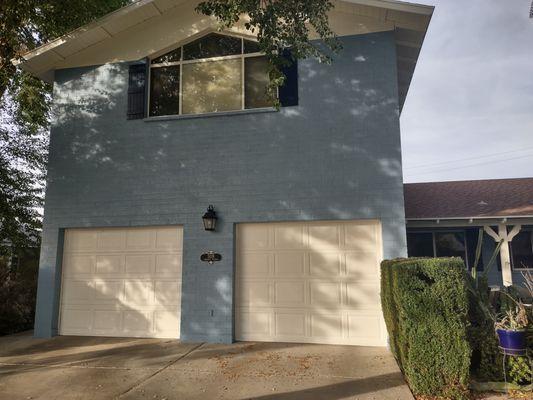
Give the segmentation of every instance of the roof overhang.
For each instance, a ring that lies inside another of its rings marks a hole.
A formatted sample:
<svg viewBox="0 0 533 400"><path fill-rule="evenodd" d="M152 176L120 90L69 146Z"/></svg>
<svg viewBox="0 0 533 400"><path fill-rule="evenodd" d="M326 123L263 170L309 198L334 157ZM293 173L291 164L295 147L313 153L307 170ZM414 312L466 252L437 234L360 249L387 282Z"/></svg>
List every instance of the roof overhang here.
<svg viewBox="0 0 533 400"><path fill-rule="evenodd" d="M55 69L104 64L110 62L135 61L169 45L187 34L192 35L217 24L214 18L194 14L194 8L198 1L192 0L139 0L97 20L24 54L12 62L30 73L49 83L53 82ZM333 28L340 35L350 34L350 29L346 26L351 24L354 32L364 33L374 31L395 30L397 47L398 69L399 103L401 108L405 100L434 7L391 0L335 0L331 19L335 19ZM180 29L159 36L165 36L152 43L153 48L139 40L135 40L135 31L142 29L158 29L153 27L160 25L163 30L165 16L172 17L175 25L182 25ZM121 50L121 54L112 54L122 47L116 44L127 42L128 35L132 37L130 47L138 44L138 49L127 51Z"/></svg>
<svg viewBox="0 0 533 400"><path fill-rule="evenodd" d="M488 216L466 217L454 217L432 218L406 218L407 227L411 228L458 227L471 227L494 226L501 224L508 225L533 225L533 215L525 215L523 216Z"/></svg>

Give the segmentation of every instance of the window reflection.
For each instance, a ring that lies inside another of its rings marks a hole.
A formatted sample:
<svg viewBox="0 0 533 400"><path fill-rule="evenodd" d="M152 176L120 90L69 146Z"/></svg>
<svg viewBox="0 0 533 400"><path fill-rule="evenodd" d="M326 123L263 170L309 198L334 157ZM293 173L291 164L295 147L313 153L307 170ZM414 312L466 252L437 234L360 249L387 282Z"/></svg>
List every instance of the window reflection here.
<svg viewBox="0 0 533 400"><path fill-rule="evenodd" d="M259 54L259 46L257 42L231 36L212 33L153 59L151 63L150 96L150 116L159 116L180 114L194 114L269 107L273 105L267 94L269 79L268 73L269 65L267 58Z"/></svg>

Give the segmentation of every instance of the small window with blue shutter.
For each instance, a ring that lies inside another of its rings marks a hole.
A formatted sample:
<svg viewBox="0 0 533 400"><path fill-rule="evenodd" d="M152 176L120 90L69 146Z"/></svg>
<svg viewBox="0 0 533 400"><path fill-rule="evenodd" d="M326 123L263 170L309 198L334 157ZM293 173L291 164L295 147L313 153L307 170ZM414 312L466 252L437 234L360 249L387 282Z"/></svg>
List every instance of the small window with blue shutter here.
<svg viewBox="0 0 533 400"><path fill-rule="evenodd" d="M136 119L143 119L146 115L146 92L147 70L147 66L146 62L141 64L133 64L129 66L128 95L127 119L131 120Z"/></svg>
<svg viewBox="0 0 533 400"><path fill-rule="evenodd" d="M283 51L283 57L287 60L287 64L281 70L285 77L285 82L279 89L279 100L282 107L297 106L299 101L298 94L298 63L297 59L293 57L291 50L287 49Z"/></svg>

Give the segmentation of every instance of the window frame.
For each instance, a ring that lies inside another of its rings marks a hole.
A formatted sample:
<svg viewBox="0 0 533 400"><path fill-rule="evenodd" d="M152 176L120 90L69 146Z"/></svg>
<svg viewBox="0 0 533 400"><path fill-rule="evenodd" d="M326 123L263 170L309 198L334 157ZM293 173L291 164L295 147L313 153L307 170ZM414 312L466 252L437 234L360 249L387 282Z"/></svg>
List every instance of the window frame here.
<svg viewBox="0 0 533 400"><path fill-rule="evenodd" d="M463 243L465 251L465 257L464 262L468 271L470 269L468 253L467 237L466 230L456 229L434 230L430 230L426 229L424 230L408 231L407 234L431 234L432 236L433 254L433 258L437 258L437 251L436 234L457 233L463 234Z"/></svg>
<svg viewBox="0 0 533 400"><path fill-rule="evenodd" d="M244 53L244 40L258 41L252 38L226 32L208 31L201 34L192 36L181 42L173 46L157 52L148 57L148 64L147 91L147 105L146 112L147 118L186 117L203 115L220 114L236 112L273 109L275 105L264 107L250 108L246 108L246 99L245 62L247 58L263 57L266 55L262 52ZM240 94L241 100L241 105L240 109L220 111L212 111L201 113L193 113L183 114L183 65L190 64L220 61L231 60L233 59L241 59L241 90ZM173 66L179 66L179 108L178 113L174 114L158 115L151 115L151 110L152 84L152 68L172 67ZM189 60L184 60L184 46L209 35L214 34L236 38L241 40L241 54ZM177 61L152 64L153 60L179 48L181 49L180 60ZM279 99L279 87L277 90L277 96Z"/></svg>
<svg viewBox="0 0 533 400"><path fill-rule="evenodd" d="M509 250L510 250L510 254L511 267L513 271L521 272L524 271L533 271L533 266L529 267L530 268L515 267L513 249L513 239L510 243ZM528 232L529 234L530 240L530 244L532 252L533 254L533 230L527 228L518 233Z"/></svg>

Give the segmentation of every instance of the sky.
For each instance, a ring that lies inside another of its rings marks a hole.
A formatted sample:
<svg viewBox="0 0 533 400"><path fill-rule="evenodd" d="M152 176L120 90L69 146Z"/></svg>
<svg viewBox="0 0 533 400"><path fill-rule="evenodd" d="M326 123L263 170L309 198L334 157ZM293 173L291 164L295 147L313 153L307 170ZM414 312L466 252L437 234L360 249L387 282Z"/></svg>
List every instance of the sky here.
<svg viewBox="0 0 533 400"><path fill-rule="evenodd" d="M434 5L435 9L401 117L404 182L419 182L526 177L533 177L533 19L529 19L530 0L414 0L418 3Z"/></svg>

